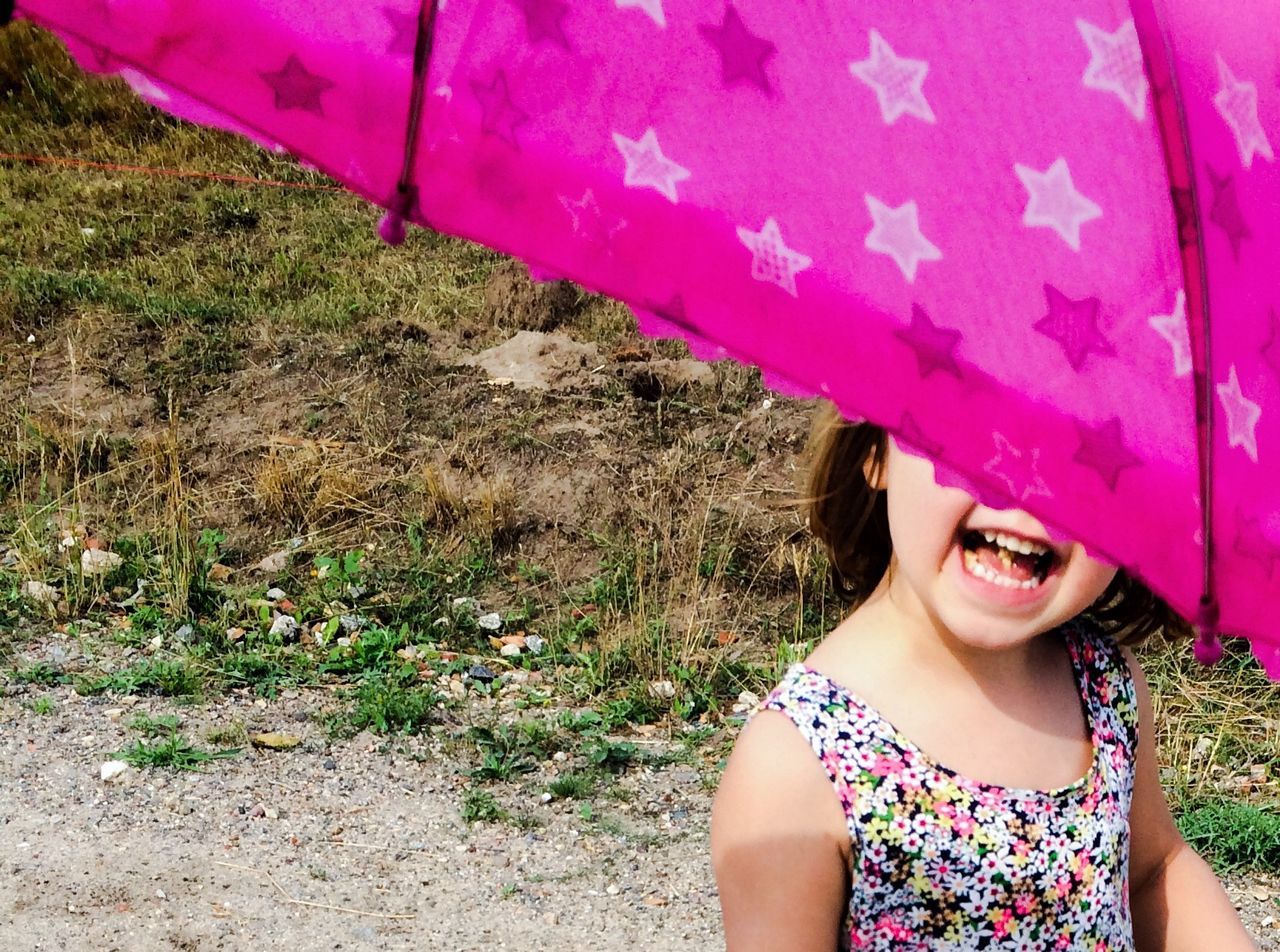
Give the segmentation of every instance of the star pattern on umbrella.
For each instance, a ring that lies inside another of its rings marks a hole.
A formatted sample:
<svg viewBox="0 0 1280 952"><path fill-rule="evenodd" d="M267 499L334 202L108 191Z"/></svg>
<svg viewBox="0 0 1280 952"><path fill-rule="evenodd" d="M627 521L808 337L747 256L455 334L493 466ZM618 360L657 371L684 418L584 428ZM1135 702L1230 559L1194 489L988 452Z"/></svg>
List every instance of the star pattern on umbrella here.
<svg viewBox="0 0 1280 952"><path fill-rule="evenodd" d="M1242 448L1254 463L1258 463L1258 451L1256 430L1261 414L1261 407L1244 396L1240 386L1236 366L1232 364L1229 370L1228 383L1216 385L1216 391L1226 417L1228 446Z"/></svg>
<svg viewBox="0 0 1280 952"><path fill-rule="evenodd" d="M912 414L905 412L902 416L896 432L902 441L918 450L934 461L942 459L945 453L945 446L931 439L925 434Z"/></svg>
<svg viewBox="0 0 1280 952"><path fill-rule="evenodd" d="M498 70L488 85L474 79L470 81L471 88L482 109L481 128L486 135L495 136L518 150L519 146L515 130L529 118L528 114L515 105L511 97L508 82L504 71Z"/></svg>
<svg viewBox="0 0 1280 952"><path fill-rule="evenodd" d="M525 20L527 37L530 45L549 41L569 51L570 45L563 31L563 20L569 9L569 4L564 0L515 0L521 8Z"/></svg>
<svg viewBox="0 0 1280 952"><path fill-rule="evenodd" d="M383 7L381 13L391 29L392 35L387 44L386 52L395 56L414 56L419 26L419 15L404 12L395 8Z"/></svg>
<svg viewBox="0 0 1280 952"><path fill-rule="evenodd" d="M1246 517L1237 510L1237 532L1233 545L1234 551L1258 564L1265 572L1268 578L1274 577L1277 562L1280 562L1280 546L1263 532L1261 520L1257 518Z"/></svg>
<svg viewBox="0 0 1280 952"><path fill-rule="evenodd" d="M580 199L572 200L563 195L559 196L561 203L571 217L573 232L591 244L607 251L612 251L613 240L616 234L626 226L626 221L604 211L600 206L592 189L588 188Z"/></svg>
<svg viewBox="0 0 1280 952"><path fill-rule="evenodd" d="M1109 33L1084 19L1076 19L1076 25L1090 53L1090 60L1086 67L1082 82L1085 87L1100 91L1114 93L1137 120L1145 120L1149 86L1145 70L1142 53L1134 21L1128 19L1113 33Z"/></svg>
<svg viewBox="0 0 1280 952"><path fill-rule="evenodd" d="M1235 178L1229 173L1220 177L1211 166L1207 168L1213 192L1209 216L1210 221L1221 228L1231 245L1233 256L1238 262L1241 245L1244 240L1251 238L1252 234L1244 218L1237 192Z"/></svg>
<svg viewBox="0 0 1280 952"><path fill-rule="evenodd" d="M309 71L295 54L290 54L281 69L273 72L259 72L260 77L272 88L276 110L301 110L310 112L318 116L324 115L321 98L324 93L335 85L332 81Z"/></svg>
<svg viewBox="0 0 1280 952"><path fill-rule="evenodd" d="M742 81L748 82L767 94L772 93L772 86L765 72L766 63L777 51L775 44L750 31L732 4L727 4L722 22L718 25L700 24L699 30L703 37L717 52L721 61L723 85L727 87Z"/></svg>
<svg viewBox="0 0 1280 952"><path fill-rule="evenodd" d="M1269 320L1270 334L1268 340L1261 349L1261 355L1276 375L1280 378L1280 318L1273 307L1269 312Z"/></svg>
<svg viewBox="0 0 1280 952"><path fill-rule="evenodd" d="M1268 161L1274 161L1274 151L1258 116L1258 92L1255 82L1238 80L1220 54L1217 58L1220 87L1214 98L1214 103L1219 113L1231 129L1235 138L1241 161L1245 168L1251 168L1255 156L1260 155Z"/></svg>
<svg viewBox="0 0 1280 952"><path fill-rule="evenodd" d="M920 261L941 261L943 253L920 232L917 203L911 199L894 209L867 193L865 200L874 224L864 242L866 249L892 256L908 282L914 283Z"/></svg>
<svg viewBox="0 0 1280 952"><path fill-rule="evenodd" d="M1067 360L1077 373L1082 369L1090 353L1105 356L1115 356L1114 349L1098 327L1100 300L1095 297L1072 299L1047 282L1044 287L1048 311L1035 325L1035 329L1060 345Z"/></svg>
<svg viewBox="0 0 1280 952"><path fill-rule="evenodd" d="M963 380L963 374L954 357L954 351L963 336L959 330L937 326L921 306L913 303L910 327L894 332L914 351L920 376L923 380L936 372L944 372Z"/></svg>
<svg viewBox="0 0 1280 952"><path fill-rule="evenodd" d="M1124 441L1121 424L1118 418L1112 418L1099 425L1095 426L1076 421L1080 445L1073 457L1074 462L1094 470L1113 493L1122 472L1126 469L1142 465L1142 460L1130 451Z"/></svg>
<svg viewBox="0 0 1280 952"><path fill-rule="evenodd" d="M1043 173L1016 162L1013 169L1029 193L1029 200L1023 214L1023 224L1028 227L1047 227L1056 231L1066 244L1075 251L1080 251L1080 230L1083 223L1101 217L1102 209L1095 203L1084 196L1075 188L1066 159L1060 156Z"/></svg>
<svg viewBox="0 0 1280 952"><path fill-rule="evenodd" d="M758 233L742 226L737 228L738 239L752 252L751 276L756 280L774 284L794 297L798 297L795 275L811 266L812 259L788 247L783 240L778 224L774 218L768 217Z"/></svg>
<svg viewBox="0 0 1280 952"><path fill-rule="evenodd" d="M996 455L984 465L984 470L1001 481L1008 487L1010 496L1015 501L1021 503L1031 496L1053 497L1053 493L1045 483L1039 471L1039 448L1033 447L1027 450L1021 450L999 432L994 432L992 436L996 447Z"/></svg>
<svg viewBox="0 0 1280 952"><path fill-rule="evenodd" d="M849 64L849 69L853 76L869 86L876 94L883 122L887 125L893 124L905 113L929 123L936 123L936 118L922 90L929 67L926 61L899 57L876 29L870 29L870 54L867 59Z"/></svg>
<svg viewBox="0 0 1280 952"><path fill-rule="evenodd" d="M615 0L616 7L620 9L631 8L637 8L643 10L660 28L665 28L667 24L661 0Z"/></svg>
<svg viewBox="0 0 1280 952"><path fill-rule="evenodd" d="M1179 290L1176 294L1173 310L1168 314L1153 315L1149 319L1150 326L1168 342L1172 349L1175 378L1181 378L1191 374L1193 367L1192 351L1186 314L1186 299L1184 290Z"/></svg>
<svg viewBox="0 0 1280 952"><path fill-rule="evenodd" d="M639 140L633 140L619 133L613 133L613 141L625 160L624 186L640 188L653 188L674 203L678 203L677 183L688 179L691 174L689 170L665 157L661 150L655 130L650 126Z"/></svg>

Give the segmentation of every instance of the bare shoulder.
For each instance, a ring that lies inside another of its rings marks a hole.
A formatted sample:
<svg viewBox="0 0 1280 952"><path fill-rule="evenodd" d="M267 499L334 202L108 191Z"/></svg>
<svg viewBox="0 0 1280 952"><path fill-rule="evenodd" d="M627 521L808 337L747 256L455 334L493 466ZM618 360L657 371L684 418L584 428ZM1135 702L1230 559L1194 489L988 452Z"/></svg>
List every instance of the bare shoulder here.
<svg viewBox="0 0 1280 952"><path fill-rule="evenodd" d="M736 743L719 786L713 818L713 839L722 841L754 834L756 824L765 825L772 833L789 832L825 833L842 842L848 838L842 811L824 767L808 742L786 716L776 711L766 710L758 713L743 730Z"/></svg>
<svg viewBox="0 0 1280 952"><path fill-rule="evenodd" d="M843 812L822 763L794 725L783 714L763 710L744 729L727 766L717 794L712 821L712 854L723 912L727 947L732 952L783 948L834 949L847 900L849 840Z"/></svg>

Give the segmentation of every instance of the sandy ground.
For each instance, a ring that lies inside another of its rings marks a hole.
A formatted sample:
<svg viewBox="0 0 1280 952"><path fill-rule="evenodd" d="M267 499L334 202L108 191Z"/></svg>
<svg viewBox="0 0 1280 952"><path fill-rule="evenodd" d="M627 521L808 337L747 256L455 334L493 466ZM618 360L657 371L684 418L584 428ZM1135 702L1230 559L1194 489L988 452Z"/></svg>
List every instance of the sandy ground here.
<svg viewBox="0 0 1280 952"><path fill-rule="evenodd" d="M698 771L686 765L632 768L618 785L624 796L597 797L594 816L584 821L577 802L540 803L537 781L491 787L505 808L540 821L535 828L463 822L459 814L465 767L442 739L391 741L365 734L332 743L314 717L328 699L315 691L261 705L248 697L226 698L192 709L146 698L120 715L118 699L80 697L62 687L54 714L37 716L22 693L0 698L0 948L7 950L224 950L276 947L285 941L295 951L354 949L626 949L640 942L655 950L717 949L722 942L708 851L709 794ZM181 711L189 737L237 719L251 730L284 729L302 736L302 745L287 753L249 749L200 773L129 770L118 782L102 783L98 765L137 736L124 725L135 710ZM1229 885L1264 949L1278 949L1273 884L1253 877Z"/></svg>

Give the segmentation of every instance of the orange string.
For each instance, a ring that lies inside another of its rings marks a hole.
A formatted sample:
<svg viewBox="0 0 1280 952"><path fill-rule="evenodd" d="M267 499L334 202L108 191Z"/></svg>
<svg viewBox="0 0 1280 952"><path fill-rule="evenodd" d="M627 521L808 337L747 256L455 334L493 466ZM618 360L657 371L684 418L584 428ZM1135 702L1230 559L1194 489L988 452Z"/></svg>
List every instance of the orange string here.
<svg viewBox="0 0 1280 952"><path fill-rule="evenodd" d="M126 165L55 156L19 154L0 152L0 159L35 164L46 164L182 178L204 179L239 184L329 192L346 193L345 189L336 186L291 182L184 169Z"/></svg>

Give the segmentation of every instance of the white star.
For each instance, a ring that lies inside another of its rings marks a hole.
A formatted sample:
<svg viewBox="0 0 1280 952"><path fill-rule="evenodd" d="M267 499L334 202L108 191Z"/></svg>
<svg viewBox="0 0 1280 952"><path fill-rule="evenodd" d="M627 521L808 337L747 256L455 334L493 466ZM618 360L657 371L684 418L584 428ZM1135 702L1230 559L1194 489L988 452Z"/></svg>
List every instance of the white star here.
<svg viewBox="0 0 1280 952"><path fill-rule="evenodd" d="M626 221L605 213L601 208L591 189L587 189L581 199L574 201L563 195L559 196L561 203L571 216L575 234L607 250L611 250L613 236L626 225Z"/></svg>
<svg viewBox="0 0 1280 952"><path fill-rule="evenodd" d="M865 240L865 246L870 250L890 255L898 265L906 279L913 284L920 260L935 261L942 258L942 252L919 232L918 207L913 199L896 208L891 208L870 194L865 194L865 200L874 223Z"/></svg>
<svg viewBox="0 0 1280 952"><path fill-rule="evenodd" d="M1249 81L1240 81L1233 74L1221 56L1217 54L1220 88L1214 98L1215 107L1234 133L1243 166L1250 169L1255 155L1261 155L1269 161L1274 161L1274 152L1258 116L1258 94L1256 84Z"/></svg>
<svg viewBox="0 0 1280 952"><path fill-rule="evenodd" d="M997 448L997 455L985 464L984 470L1002 480L1009 488L1011 497L1018 502L1024 502L1028 496L1037 495L1052 498L1053 494L1038 473L1039 449L1034 447L1024 453L999 432L993 432L992 436Z"/></svg>
<svg viewBox="0 0 1280 952"><path fill-rule="evenodd" d="M910 114L928 123L936 123L936 118L921 88L929 69L927 61L898 57L877 30L871 29L870 34L871 50L868 59L848 64L851 74L873 89L877 96L884 124L891 124L904 114Z"/></svg>
<svg viewBox="0 0 1280 952"><path fill-rule="evenodd" d="M1116 94L1137 120L1144 120L1149 87L1144 67L1142 53L1133 19L1126 20L1114 33L1109 33L1082 19L1077 19L1076 24L1092 56L1082 79L1084 87Z"/></svg>
<svg viewBox="0 0 1280 952"><path fill-rule="evenodd" d="M616 7L620 9L629 8L639 8L649 15L660 28L666 28L666 22L661 0L615 0Z"/></svg>
<svg viewBox="0 0 1280 952"><path fill-rule="evenodd" d="M1073 250L1080 251L1080 228L1083 223L1102 216L1102 209L1075 189L1066 160L1060 156L1043 174L1016 162L1013 169L1028 191L1029 199L1023 218L1023 224L1029 227L1048 227L1054 229Z"/></svg>
<svg viewBox="0 0 1280 952"><path fill-rule="evenodd" d="M1186 312L1186 300L1184 290L1179 290L1176 295L1174 308L1170 314L1154 315L1149 318L1149 325L1172 346L1174 365L1174 378L1182 378L1191 373L1193 368L1192 354Z"/></svg>
<svg viewBox="0 0 1280 952"><path fill-rule="evenodd" d="M654 128L648 128L640 140L633 140L615 132L612 138L626 162L624 184L629 187L649 187L658 191L674 203L678 203L676 183L691 177L689 170L666 158L662 153Z"/></svg>
<svg viewBox="0 0 1280 952"><path fill-rule="evenodd" d="M1244 397L1239 384L1236 368L1234 364L1230 367L1228 384L1217 384L1216 390L1227 419L1229 447L1242 447L1253 462L1258 463L1258 452L1256 434L1256 427L1261 415L1261 409L1258 404Z"/></svg>
<svg viewBox="0 0 1280 952"><path fill-rule="evenodd" d="M754 279L775 284L794 297L798 296L795 279L797 273L806 269L812 264L812 259L787 247L782 238L778 224L771 216L766 221L759 232L753 232L746 228L737 227L738 238L753 254L751 275Z"/></svg>

